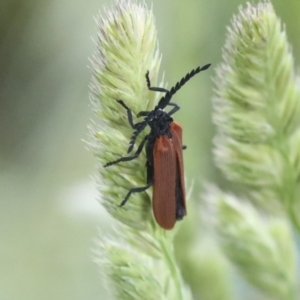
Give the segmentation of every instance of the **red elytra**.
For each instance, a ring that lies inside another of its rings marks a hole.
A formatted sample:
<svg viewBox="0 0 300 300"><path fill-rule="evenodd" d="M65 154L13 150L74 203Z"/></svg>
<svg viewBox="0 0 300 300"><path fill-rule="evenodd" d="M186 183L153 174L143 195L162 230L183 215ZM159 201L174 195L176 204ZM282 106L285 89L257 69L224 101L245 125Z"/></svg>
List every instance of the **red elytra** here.
<svg viewBox="0 0 300 300"><path fill-rule="evenodd" d="M172 138L170 138L166 135L162 135L156 139L153 151L154 172L153 177L153 200L152 198L153 211L156 222L163 228L169 230L174 227L176 220L182 219L186 214L185 192L183 163L182 138L182 127L177 123L173 121L170 125L170 133L172 134Z"/></svg>

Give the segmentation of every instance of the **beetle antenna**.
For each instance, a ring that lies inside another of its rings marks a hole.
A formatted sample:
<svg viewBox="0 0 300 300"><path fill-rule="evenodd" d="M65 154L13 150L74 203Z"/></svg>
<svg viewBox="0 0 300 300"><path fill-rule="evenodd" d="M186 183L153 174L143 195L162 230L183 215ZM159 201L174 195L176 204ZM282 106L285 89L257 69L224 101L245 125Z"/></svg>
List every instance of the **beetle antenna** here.
<svg viewBox="0 0 300 300"><path fill-rule="evenodd" d="M134 145L139 134L143 131L146 126L147 126L148 122L144 121L144 122L139 123L132 135L130 139L128 151L127 149L127 153L130 153L133 149Z"/></svg>
<svg viewBox="0 0 300 300"><path fill-rule="evenodd" d="M211 64L206 64L208 65L205 65L201 68L200 66L188 73L178 82L177 82L175 86L173 86L169 92L167 92L165 96L161 98L161 99L158 104L158 107L162 109L168 104L175 93L187 82L194 76L200 72L205 70L209 68Z"/></svg>
<svg viewBox="0 0 300 300"><path fill-rule="evenodd" d="M193 70L180 80L180 82L176 82L178 83L173 87L172 87L170 91L170 95L171 97L187 82L194 76L200 72L205 70L209 68L210 64L208 64L202 67L199 67Z"/></svg>

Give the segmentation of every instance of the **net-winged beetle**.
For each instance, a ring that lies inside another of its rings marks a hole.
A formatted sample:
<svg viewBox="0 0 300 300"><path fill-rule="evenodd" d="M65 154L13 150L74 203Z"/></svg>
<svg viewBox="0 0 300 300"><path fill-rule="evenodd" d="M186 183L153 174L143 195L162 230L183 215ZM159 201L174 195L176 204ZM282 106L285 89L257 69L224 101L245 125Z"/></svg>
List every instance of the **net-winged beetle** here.
<svg viewBox="0 0 300 300"><path fill-rule="evenodd" d="M144 121L134 124L131 110L121 99L117 102L124 107L127 112L128 122L134 131L131 137L127 154L132 151L136 140L139 134L144 130L147 125L150 127L150 133L146 135L138 147L135 153L131 156L122 157L114 161L106 163L103 167L107 167L120 162L130 161L137 158L145 146L146 150L147 185L142 187L137 187L130 189L120 206L124 206L132 193L143 192L151 186L153 186L153 196L152 203L154 216L157 223L164 229L172 229L176 221L182 219L186 214L185 192L183 162L182 150L186 147L182 145L182 129L180 125L173 121L172 115L181 108L175 103L170 102L174 94L188 81L199 72L206 70L210 67L210 63L202 67L198 67L187 74L174 86L169 90L158 87L151 87L149 76L149 72L146 73L146 80L148 89L152 91L165 93L156 106L153 111L142 111L138 113L137 117L144 117ZM172 108L168 113L163 110L170 105Z"/></svg>

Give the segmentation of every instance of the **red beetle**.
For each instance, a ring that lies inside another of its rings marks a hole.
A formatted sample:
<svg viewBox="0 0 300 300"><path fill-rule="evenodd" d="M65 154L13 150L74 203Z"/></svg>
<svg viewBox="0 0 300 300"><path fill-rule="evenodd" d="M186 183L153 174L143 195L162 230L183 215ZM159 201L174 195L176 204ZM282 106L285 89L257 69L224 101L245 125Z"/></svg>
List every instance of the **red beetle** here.
<svg viewBox="0 0 300 300"><path fill-rule="evenodd" d="M145 128L148 125L151 129L149 134L145 136L134 155L130 156L122 157L112 162L105 163L104 168L120 162L130 161L138 157L145 145L146 151L147 185L142 187L137 187L130 189L120 206L124 206L132 193L140 192L144 191L153 185L153 200L152 198L153 211L156 222L164 229L172 229L176 221L182 219L186 214L185 192L183 162L182 150L186 148L182 144L182 128L178 123L174 122L171 116L181 108L175 103L170 102L173 95L190 79L196 74L209 68L210 63L202 67L199 67L193 70L180 80L170 91L159 87L151 87L148 71L146 74L146 79L149 90L159 92L165 92L165 94L160 100L157 106L151 111L141 111L136 117L144 117L144 121L134 124L133 122L132 113L122 100L117 100L127 111L128 121L134 131L129 144L128 153L132 151L133 147L138 136ZM163 111L166 106L174 107L168 112Z"/></svg>

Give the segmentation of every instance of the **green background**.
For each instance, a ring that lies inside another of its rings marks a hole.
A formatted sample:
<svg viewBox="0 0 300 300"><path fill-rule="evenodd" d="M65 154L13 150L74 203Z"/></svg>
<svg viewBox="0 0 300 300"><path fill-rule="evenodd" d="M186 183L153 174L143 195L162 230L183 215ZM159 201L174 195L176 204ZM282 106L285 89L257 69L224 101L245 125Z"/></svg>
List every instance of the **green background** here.
<svg viewBox="0 0 300 300"><path fill-rule="evenodd" d="M77 0L50 0L46 1L28 0L0 0L0 300L7 300L61 300L107 299L105 288L93 259L98 237L112 232L116 224L96 201L97 194L93 178L97 171L96 161L82 140L87 138L88 131L87 127L93 115L88 96L88 86L91 75L88 58L96 48L91 38L96 36L94 17L106 5L110 7L113 1ZM153 0L153 7L156 20L160 50L163 56L161 74L164 72L169 87L174 84L189 71L197 66L212 63L211 69L196 77L177 94L174 100L182 106L175 118L182 124L184 131L184 142L189 147L185 152L186 173L188 184L194 181L193 202L200 201L201 183L212 180L225 189L228 185L214 165L211 152L214 130L211 120L211 101L214 87L213 83L214 69L221 61L221 49L225 41L226 29L233 14L238 13L238 6L247 1L221 0ZM286 25L289 40L292 45L296 62L299 66L300 52L300 0L278 0L272 2L278 15Z"/></svg>

